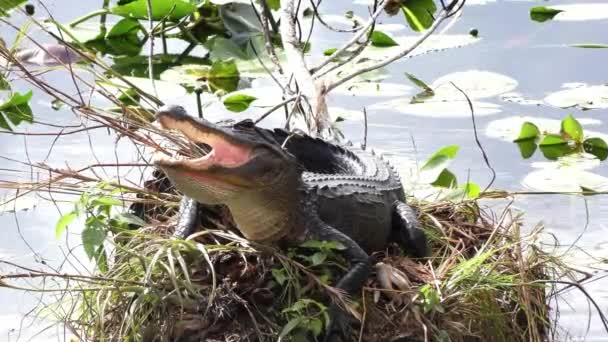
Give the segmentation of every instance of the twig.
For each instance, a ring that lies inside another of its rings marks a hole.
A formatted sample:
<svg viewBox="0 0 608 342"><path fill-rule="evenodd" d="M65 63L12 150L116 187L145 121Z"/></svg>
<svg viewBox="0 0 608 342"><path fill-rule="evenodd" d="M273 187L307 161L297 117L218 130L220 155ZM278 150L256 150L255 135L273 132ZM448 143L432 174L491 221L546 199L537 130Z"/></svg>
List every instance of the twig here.
<svg viewBox="0 0 608 342"><path fill-rule="evenodd" d="M377 19L384 9L385 7L390 1L386 0L381 4L373 14L364 27L356 34L350 40L319 64L312 68L314 74L327 65L333 60L343 54L346 50L359 41L359 40L375 23Z"/></svg>
<svg viewBox="0 0 608 342"><path fill-rule="evenodd" d="M450 82L457 90L463 94L468 104L470 111L472 122L475 141L481 152L485 163L490 170L491 170L492 176L491 180L482 192L484 192L488 190L494 182L496 178L496 173L495 169L491 166L488 155L486 153L479 139L477 129L473 105L470 99L466 93L453 82Z"/></svg>
<svg viewBox="0 0 608 342"><path fill-rule="evenodd" d="M363 107L364 121L364 139L362 147L363 150L365 150L367 145L368 127L368 123L367 116L366 107Z"/></svg>
<svg viewBox="0 0 608 342"><path fill-rule="evenodd" d="M257 124L269 115L281 107L295 100L300 96L296 95L283 101L280 103L274 106L261 115L261 116L253 122Z"/></svg>
<svg viewBox="0 0 608 342"><path fill-rule="evenodd" d="M406 56L432 35L444 20L449 17L449 12L442 10L438 18L433 23L429 29L423 34L410 46L381 61L369 66L363 67L353 71L340 79L326 85L326 92L329 92L339 86L360 75L383 67L397 60Z"/></svg>

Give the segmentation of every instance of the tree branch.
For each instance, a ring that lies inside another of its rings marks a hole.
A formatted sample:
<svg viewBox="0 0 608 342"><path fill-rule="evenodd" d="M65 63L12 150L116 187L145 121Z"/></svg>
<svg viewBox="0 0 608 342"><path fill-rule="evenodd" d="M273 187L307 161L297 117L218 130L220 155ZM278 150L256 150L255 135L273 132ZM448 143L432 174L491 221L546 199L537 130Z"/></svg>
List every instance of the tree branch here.
<svg viewBox="0 0 608 342"><path fill-rule="evenodd" d="M443 9L438 17L427 31L419 37L417 41L412 44L412 45L385 59L372 65L355 70L342 78L326 85L326 92L329 92L339 86L360 75L383 67L397 60L406 56L432 35L442 22L451 15L451 13Z"/></svg>
<svg viewBox="0 0 608 342"><path fill-rule="evenodd" d="M282 6L282 12L280 29L282 42L286 55L288 63L286 66L287 75L292 74L295 81L303 95L311 103L312 115L308 128L311 134L315 135L321 133L329 124L329 117L327 113L327 105L325 101L325 90L320 86L315 83L310 72L307 68L303 53L300 47L299 41L296 37L295 21L297 16L294 5L294 0L287 0Z"/></svg>

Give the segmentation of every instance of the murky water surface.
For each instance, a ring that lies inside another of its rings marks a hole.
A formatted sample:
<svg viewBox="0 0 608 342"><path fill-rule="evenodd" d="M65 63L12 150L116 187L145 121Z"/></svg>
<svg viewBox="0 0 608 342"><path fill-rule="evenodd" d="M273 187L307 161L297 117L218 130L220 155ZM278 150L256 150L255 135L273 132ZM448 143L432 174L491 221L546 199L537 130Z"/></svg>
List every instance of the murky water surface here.
<svg viewBox="0 0 608 342"><path fill-rule="evenodd" d="M449 33L467 34L470 28L477 28L482 40L469 46L413 58L390 66L390 77L384 81L410 85L403 73L408 72L430 83L441 76L458 71L485 70L509 76L518 82L515 91L530 99L543 99L547 94L560 90L563 84L577 82L597 85L607 83L606 64L608 49L582 49L567 46L576 43L607 43L608 20L582 21L554 21L541 24L531 21L528 12L532 6L578 3L577 1L474 1L484 5L468 5L461 20L455 23ZM448 117L407 113L389 109L368 110L369 126L368 145L422 162L443 145L460 144L459 155L449 169L461 179L469 178L485 187L491 175L475 142L470 114L465 110ZM526 212L526 225L528 229L540 222L566 246L579 238L577 246L586 251L575 254L571 259L585 263L594 258L608 258L608 199L604 196L533 195L517 197L514 206ZM59 203L41 201L35 210L0 216L2 235L0 242L0 259L41 267L37 260L43 259L50 267L84 271L88 263L85 257L73 258L70 264L62 265L64 255L79 244L79 235L73 232L59 242L54 238L54 225L61 213L71 209L70 197L56 195L51 198ZM524 178L535 169L533 163L545 161L539 153L529 160L523 160L515 144L486 135L485 129L492 121L515 116L529 116L560 120L568 114L598 120L589 130L608 134L605 117L608 110L585 111L505 102L496 96L482 100L498 107L493 114L476 116L479 139L497 175L493 187L513 191L530 189ZM135 152L127 143L114 147L115 137L99 130L86 134L67 135L55 141L50 136L30 136L26 138L4 134L0 135L0 156L24 161L45 162L53 166L78 168L92 163L134 160ZM21 317L37 304L40 299L17 291L1 290L0 295L0 340L42 340L66 333L50 327L38 335L33 334L46 328L45 322L21 321ZM559 324L564 331L561 340L569 335L575 339L604 340L608 338L584 297L578 291L569 291L560 302ZM52 111L48 97L35 92L33 106L36 119L63 125L67 122L77 123L77 118L69 111ZM46 4L59 22L69 21L95 8L93 3L56 0ZM377 97L333 96L330 104L357 111L385 100ZM37 177L36 172L23 165L3 159L0 168L2 180L17 177L23 180ZM608 312L608 280L600 279L587 285L586 289L598 302L604 312ZM320 34L312 38L313 54L338 45L347 38L339 34ZM355 141L363 138L362 120L351 119L342 124L346 136ZM49 83L68 84L67 74L56 72L45 76ZM598 175L608 176L607 162L591 170ZM15 34L9 28L0 28L0 35L9 42ZM24 128L31 132L54 132L51 128L32 126ZM351 5L356 13L365 14L365 6ZM104 169L108 178L114 175L116 170ZM19 84L17 91L30 89L27 84ZM346 11L332 4L337 14ZM265 123L271 126L278 122L278 118Z"/></svg>

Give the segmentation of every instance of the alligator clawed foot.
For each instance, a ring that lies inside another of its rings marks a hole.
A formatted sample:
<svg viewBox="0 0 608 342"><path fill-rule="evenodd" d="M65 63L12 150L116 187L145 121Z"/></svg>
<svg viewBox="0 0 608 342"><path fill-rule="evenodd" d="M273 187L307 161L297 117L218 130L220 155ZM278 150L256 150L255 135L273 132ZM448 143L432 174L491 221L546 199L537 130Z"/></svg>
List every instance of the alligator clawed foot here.
<svg viewBox="0 0 608 342"><path fill-rule="evenodd" d="M339 341L348 342L353 341L352 330L351 323L353 322L353 318L345 311L334 304L332 304L329 309L329 314L330 320L329 325L327 328L325 336L323 340L325 342L330 342Z"/></svg>

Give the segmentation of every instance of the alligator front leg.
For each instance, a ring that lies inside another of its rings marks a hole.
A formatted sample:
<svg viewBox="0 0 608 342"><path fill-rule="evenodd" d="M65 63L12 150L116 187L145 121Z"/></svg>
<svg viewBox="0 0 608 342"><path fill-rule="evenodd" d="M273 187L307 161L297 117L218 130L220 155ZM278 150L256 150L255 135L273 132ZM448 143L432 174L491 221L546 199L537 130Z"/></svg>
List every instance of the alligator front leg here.
<svg viewBox="0 0 608 342"><path fill-rule="evenodd" d="M369 259L368 255L358 244L345 234L319 220L315 220L316 224L313 228L309 228L306 236L306 240L330 241L336 241L345 246L344 255L351 265L349 270L339 281L336 285L336 287L343 290L351 296L359 294L360 291L370 272ZM336 341L336 337L340 337L345 341L351 341L351 329L350 325L351 319L349 314L335 303L332 303L329 308L330 322L325 335L325 341Z"/></svg>
<svg viewBox="0 0 608 342"><path fill-rule="evenodd" d="M426 238L424 231L421 228L417 218L417 214L412 207L405 203L400 201L396 201L393 203L392 232L392 240L396 242L402 246L405 252L415 257L424 257L428 255L428 250Z"/></svg>
<svg viewBox="0 0 608 342"><path fill-rule="evenodd" d="M180 204L180 208L178 214L178 222L175 229L173 236L179 239L185 239L190 235L195 232L199 222L199 218L198 214L199 210L199 203L195 200L187 196L183 196Z"/></svg>

